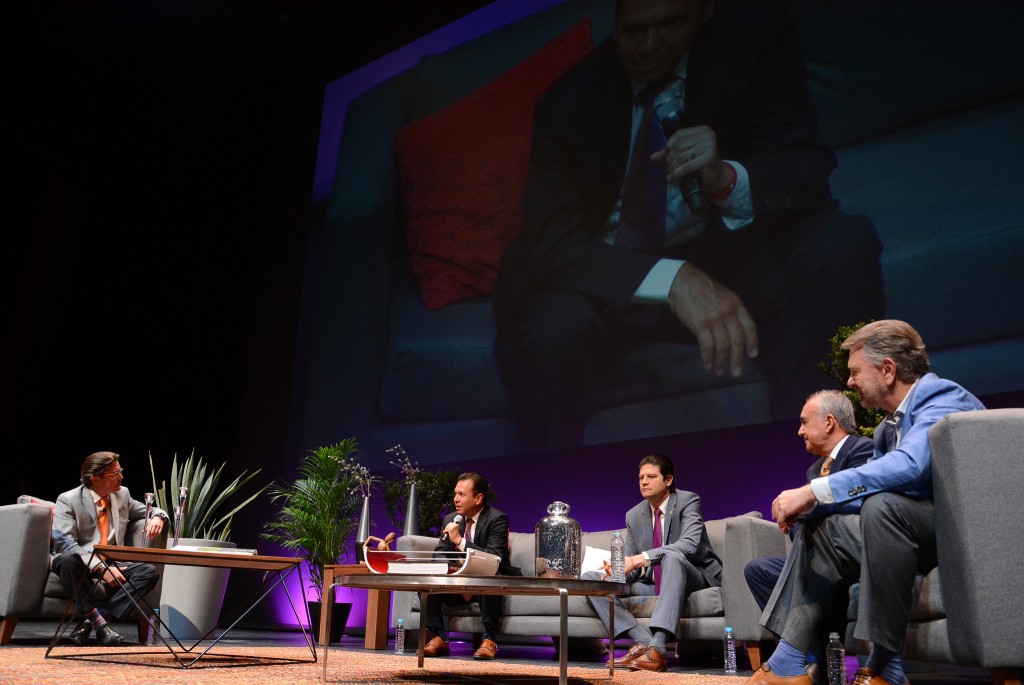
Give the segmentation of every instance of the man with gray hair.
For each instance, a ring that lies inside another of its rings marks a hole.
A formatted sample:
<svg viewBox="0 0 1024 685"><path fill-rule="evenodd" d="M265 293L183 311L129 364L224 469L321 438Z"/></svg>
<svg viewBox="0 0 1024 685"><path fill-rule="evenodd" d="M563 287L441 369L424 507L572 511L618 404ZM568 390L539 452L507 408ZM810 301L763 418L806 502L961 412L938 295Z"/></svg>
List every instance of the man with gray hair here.
<svg viewBox="0 0 1024 685"><path fill-rule="evenodd" d="M773 503L773 515L781 530L788 532L802 515L813 510L824 516L815 526L801 525L781 576L762 617L762 624L781 638L775 653L749 680L747 685L810 685L806 653L817 636L822 635L828 617L847 606L847 587L859 581L859 606L855 638L873 643L866 664L855 673L854 685L903 685L907 682L901 659L916 574L929 572L937 563L928 430L943 417L955 412L984 409L980 401L962 387L929 372L929 360L921 336L907 322L884 319L866 325L849 336L842 347L849 351L849 386L859 392L863 407L885 409L887 416L876 429L874 455L865 465L813 479L810 484L780 493ZM850 512L859 501L859 514Z"/></svg>
<svg viewBox="0 0 1024 685"><path fill-rule="evenodd" d="M873 453L874 447L872 439L856 436L856 422L853 404L845 394L838 390L821 390L808 397L800 413L798 434L804 441L807 452L818 457L805 473L808 481L866 463ZM759 607L764 609L783 570L787 557L773 557L753 558L744 569L746 582ZM821 662L824 650L824 643L822 634L812 645L810 651L816 661ZM806 523L819 518L813 510L800 519ZM829 621L829 626L845 617L841 615ZM795 529L790 531L792 537L795 533Z"/></svg>

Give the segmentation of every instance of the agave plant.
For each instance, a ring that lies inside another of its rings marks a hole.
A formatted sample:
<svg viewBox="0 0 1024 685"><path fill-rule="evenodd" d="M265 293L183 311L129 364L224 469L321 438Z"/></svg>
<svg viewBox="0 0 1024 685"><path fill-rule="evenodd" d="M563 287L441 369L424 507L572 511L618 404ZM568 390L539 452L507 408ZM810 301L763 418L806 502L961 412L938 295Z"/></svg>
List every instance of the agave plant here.
<svg viewBox="0 0 1024 685"><path fill-rule="evenodd" d="M264 486L240 503L234 505L224 513L220 513L222 509L227 507L227 500L237 494L260 473L260 468L250 474L246 470L225 487L219 488L226 462L215 470L209 470L202 457L196 457L194 451L179 468L176 453L172 461L169 495L166 481L162 481L158 487L151 453L149 459L157 506L174 516L174 529L180 537L228 541L234 515L254 500L268 488L269 484ZM188 488L184 517L179 517L176 510L179 487Z"/></svg>
<svg viewBox="0 0 1024 685"><path fill-rule="evenodd" d="M286 549L298 552L304 560L308 579L317 596L318 601L322 601L323 565L337 563L347 552L347 547L358 524L356 520L360 505L358 495L361 483L359 470L352 467L357 464L358 445L353 437L333 445L319 447L309 452L301 461L298 468L299 478L292 482L272 485L268 492L272 502L281 502L281 508L276 518L266 523L261 537Z"/></svg>

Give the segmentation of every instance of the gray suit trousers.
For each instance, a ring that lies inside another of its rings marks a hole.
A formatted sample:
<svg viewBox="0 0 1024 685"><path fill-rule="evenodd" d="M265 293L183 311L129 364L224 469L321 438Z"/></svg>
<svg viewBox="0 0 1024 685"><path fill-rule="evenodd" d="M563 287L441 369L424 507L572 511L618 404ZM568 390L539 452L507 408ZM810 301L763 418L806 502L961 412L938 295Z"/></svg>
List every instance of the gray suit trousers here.
<svg viewBox="0 0 1024 685"><path fill-rule="evenodd" d="M894 493L880 493L865 499L859 515L836 515L806 522L799 530L779 580L761 618L762 624L796 648L806 653L836 616L844 616L851 584L860 582L856 638L878 644L895 652L901 651L904 643L916 574L930 570L936 565L933 506L930 500L918 500Z"/></svg>
<svg viewBox="0 0 1024 685"><path fill-rule="evenodd" d="M658 596L648 626L650 630L659 629L673 636L677 633L683 606L689 593L707 587L708 583L702 574L680 553L668 553L662 559L661 564L662 568L660 586L661 592ZM621 599L617 598L614 601L616 637L620 637L639 624L637 620L626 608ZM605 627L609 625L609 604L606 597L588 597L588 600ZM630 586L630 596L655 596L655 589L653 583L633 582ZM604 575L600 572L591 571L581 575L582 580L601 580Z"/></svg>

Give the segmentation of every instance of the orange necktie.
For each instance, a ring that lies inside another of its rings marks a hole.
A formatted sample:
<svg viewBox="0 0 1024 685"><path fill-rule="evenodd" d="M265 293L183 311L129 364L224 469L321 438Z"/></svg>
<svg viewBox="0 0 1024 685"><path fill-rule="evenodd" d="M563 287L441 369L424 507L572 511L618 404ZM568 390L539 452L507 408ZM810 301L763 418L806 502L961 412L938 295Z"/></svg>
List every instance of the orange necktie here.
<svg viewBox="0 0 1024 685"><path fill-rule="evenodd" d="M109 496L105 496L100 499L98 503L97 522L98 522L100 537L100 544L106 545L108 543L109 535Z"/></svg>

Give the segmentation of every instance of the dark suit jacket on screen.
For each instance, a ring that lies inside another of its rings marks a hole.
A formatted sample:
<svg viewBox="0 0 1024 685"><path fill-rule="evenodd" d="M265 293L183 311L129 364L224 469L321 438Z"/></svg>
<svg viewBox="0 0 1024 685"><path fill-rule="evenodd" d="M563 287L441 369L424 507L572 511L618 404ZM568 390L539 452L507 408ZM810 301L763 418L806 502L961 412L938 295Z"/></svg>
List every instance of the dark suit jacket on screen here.
<svg viewBox="0 0 1024 685"><path fill-rule="evenodd" d="M553 86L536 105L530 169L523 196L523 229L505 254L494 305L499 326L507 321L524 295L533 289L570 291L583 294L613 311L622 311L659 256L617 248L604 242L605 223L618 197L627 166L631 135L632 85L609 39ZM714 16L691 51L687 66L684 125L708 124L717 134L721 158L740 161L748 171L758 222L815 211L830 197L828 178L836 159L822 142L804 79L802 61L796 38L782 3L759 0L719 0Z"/></svg>

